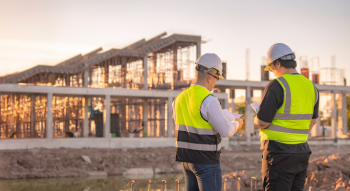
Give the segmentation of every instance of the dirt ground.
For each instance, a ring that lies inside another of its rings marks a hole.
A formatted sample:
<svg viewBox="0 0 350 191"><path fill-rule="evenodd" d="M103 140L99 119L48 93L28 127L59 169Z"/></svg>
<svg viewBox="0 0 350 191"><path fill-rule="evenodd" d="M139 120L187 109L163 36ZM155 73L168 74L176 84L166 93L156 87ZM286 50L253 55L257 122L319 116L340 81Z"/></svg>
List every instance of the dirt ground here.
<svg viewBox="0 0 350 191"><path fill-rule="evenodd" d="M182 168L179 162L175 162L175 148L165 148L125 149L93 149L89 148L81 149L71 149L62 148L58 149L47 149L9 150L0 150L0 179L46 178L59 177L77 177L88 176L93 172L105 172L109 175L117 175L122 174L130 169L137 168L151 168L156 173L171 173L182 172ZM307 185L326 190L330 188L339 190L350 189L350 146L315 146L311 148L313 152L311 156L307 181ZM231 172L246 170L259 170L261 166L261 152L257 146L255 147L233 147L227 150L223 150L221 157L221 165L224 172ZM257 176L256 174L250 175L246 172L235 172L244 176ZM233 173L232 176L226 175L229 178L234 178Z"/></svg>

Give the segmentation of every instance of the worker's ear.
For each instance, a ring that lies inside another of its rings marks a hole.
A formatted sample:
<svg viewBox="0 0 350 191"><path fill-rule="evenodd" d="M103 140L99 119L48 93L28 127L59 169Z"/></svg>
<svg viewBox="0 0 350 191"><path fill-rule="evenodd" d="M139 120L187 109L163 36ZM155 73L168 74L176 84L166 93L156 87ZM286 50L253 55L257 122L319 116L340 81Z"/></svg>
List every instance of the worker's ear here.
<svg viewBox="0 0 350 191"><path fill-rule="evenodd" d="M208 74L206 75L208 75L207 80L208 83L210 83L212 79L212 76Z"/></svg>
<svg viewBox="0 0 350 191"><path fill-rule="evenodd" d="M276 68L280 68L281 66L280 62L277 60L276 63Z"/></svg>

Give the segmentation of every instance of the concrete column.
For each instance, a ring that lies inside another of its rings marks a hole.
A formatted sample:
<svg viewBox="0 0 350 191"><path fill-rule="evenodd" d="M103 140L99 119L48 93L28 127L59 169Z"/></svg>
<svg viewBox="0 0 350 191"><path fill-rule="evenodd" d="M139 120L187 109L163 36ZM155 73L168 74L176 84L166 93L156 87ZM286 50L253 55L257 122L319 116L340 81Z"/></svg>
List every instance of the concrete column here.
<svg viewBox="0 0 350 191"><path fill-rule="evenodd" d="M143 130L145 138L146 137L147 137L149 132L148 131L148 99L144 99L143 102L143 119L144 127L143 125L144 130Z"/></svg>
<svg viewBox="0 0 350 191"><path fill-rule="evenodd" d="M90 97L84 97L84 116L83 123L82 136L84 137L88 137L88 130L89 132L88 125L88 119L89 121L88 114L89 98Z"/></svg>
<svg viewBox="0 0 350 191"><path fill-rule="evenodd" d="M52 139L53 137L53 111L52 113L53 107L53 103L52 105L53 99L53 93L48 93L47 96L47 107L46 124L45 123L46 130L46 138L48 139Z"/></svg>
<svg viewBox="0 0 350 191"><path fill-rule="evenodd" d="M35 138L36 137L35 126L35 96L33 93L31 96L31 104L30 119L30 132L31 138Z"/></svg>
<svg viewBox="0 0 350 191"><path fill-rule="evenodd" d="M236 112L235 101L235 90L233 89L229 89L229 94L228 105L228 109L229 111L234 113Z"/></svg>
<svg viewBox="0 0 350 191"><path fill-rule="evenodd" d="M319 112L319 116L316 120L316 123L314 127L313 127L311 132L311 136L314 137L322 136L322 129L320 129L321 125L320 114Z"/></svg>
<svg viewBox="0 0 350 191"><path fill-rule="evenodd" d="M173 129L173 114L172 103L174 99L173 97L168 97L168 101L167 114L167 136L169 137L173 137L172 133Z"/></svg>
<svg viewBox="0 0 350 191"><path fill-rule="evenodd" d="M148 56L146 55L143 59L143 66L144 72L143 70L144 85L144 89L148 90L146 89L148 89L148 85L147 81L148 77L148 69L147 64L148 60Z"/></svg>
<svg viewBox="0 0 350 191"><path fill-rule="evenodd" d="M197 42L196 45L196 58L198 59L201 55L201 42Z"/></svg>
<svg viewBox="0 0 350 191"><path fill-rule="evenodd" d="M247 146L250 146L251 144L251 127L253 124L251 120L251 105L250 107L251 101L251 88L252 87L248 86L246 88L246 94L245 111L245 119L244 124L245 122L245 128L247 140Z"/></svg>
<svg viewBox="0 0 350 191"><path fill-rule="evenodd" d="M338 124L337 122L339 129L339 133L344 134L348 133L347 132L347 98L345 93L341 93L343 94L339 95L338 102Z"/></svg>
<svg viewBox="0 0 350 191"><path fill-rule="evenodd" d="M110 108L111 96L109 95L105 95L104 104L105 105L103 114L103 118L104 138L110 138Z"/></svg>
<svg viewBox="0 0 350 191"><path fill-rule="evenodd" d="M321 127L321 122L320 109L318 115L319 116L316 120L316 126L314 127L315 131L315 136L323 136L323 130L319 127ZM319 93L319 103L321 98L321 93Z"/></svg>
<svg viewBox="0 0 350 191"><path fill-rule="evenodd" d="M83 77L83 87L88 87L89 83L88 78L89 80L89 68L87 68L84 70Z"/></svg>
<svg viewBox="0 0 350 191"><path fill-rule="evenodd" d="M332 132L331 137L335 139L336 140L338 136L337 135L338 130L337 125L337 107L336 98L336 94L334 91L332 94L332 101L331 99L332 107L332 116L331 114L332 120L331 119Z"/></svg>

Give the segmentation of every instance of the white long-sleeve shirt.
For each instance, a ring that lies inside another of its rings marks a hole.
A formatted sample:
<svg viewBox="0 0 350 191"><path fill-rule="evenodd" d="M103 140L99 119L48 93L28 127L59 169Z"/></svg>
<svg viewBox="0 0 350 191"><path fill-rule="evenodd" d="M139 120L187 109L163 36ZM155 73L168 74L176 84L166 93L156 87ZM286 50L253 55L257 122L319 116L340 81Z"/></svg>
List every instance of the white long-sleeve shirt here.
<svg viewBox="0 0 350 191"><path fill-rule="evenodd" d="M208 121L221 136L222 137L229 137L233 136L236 132L238 127L239 127L239 123L236 121L230 121L224 117L221 106L219 101L216 97L212 96L209 96L204 99L200 108L201 112L203 118ZM176 114L174 105L174 101L172 105L173 107L173 115L175 122L176 120ZM199 86L201 85L193 84L191 85L195 85ZM209 89L208 92L210 93Z"/></svg>

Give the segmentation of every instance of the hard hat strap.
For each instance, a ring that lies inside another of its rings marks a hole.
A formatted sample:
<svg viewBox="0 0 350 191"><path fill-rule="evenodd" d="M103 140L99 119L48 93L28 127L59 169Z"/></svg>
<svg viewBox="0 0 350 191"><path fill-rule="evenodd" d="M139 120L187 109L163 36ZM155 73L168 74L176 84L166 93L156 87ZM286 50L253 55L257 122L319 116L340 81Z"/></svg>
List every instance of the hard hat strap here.
<svg viewBox="0 0 350 191"><path fill-rule="evenodd" d="M214 68L210 68L210 69L207 68L197 64L196 68L195 68L197 71L205 73L214 72L215 75L220 75L219 71Z"/></svg>
<svg viewBox="0 0 350 191"><path fill-rule="evenodd" d="M290 55L286 55L280 58L280 59L285 60L291 60L295 59L295 55L293 54L288 54Z"/></svg>

